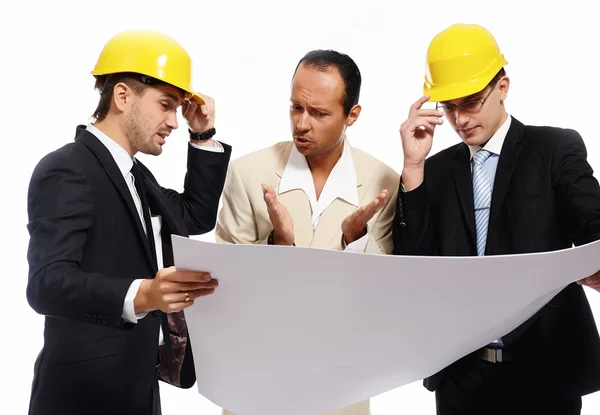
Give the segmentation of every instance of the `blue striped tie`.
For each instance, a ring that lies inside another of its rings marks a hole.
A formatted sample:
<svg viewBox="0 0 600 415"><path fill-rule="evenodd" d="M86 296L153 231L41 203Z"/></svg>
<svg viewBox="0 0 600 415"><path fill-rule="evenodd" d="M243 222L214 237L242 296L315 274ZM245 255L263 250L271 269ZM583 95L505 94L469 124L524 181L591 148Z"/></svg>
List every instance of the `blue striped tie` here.
<svg viewBox="0 0 600 415"><path fill-rule="evenodd" d="M489 151L481 149L473 155L473 188L476 228L476 234L477 252L478 256L483 256L485 253L488 227L491 198L491 183L483 164L492 155Z"/></svg>

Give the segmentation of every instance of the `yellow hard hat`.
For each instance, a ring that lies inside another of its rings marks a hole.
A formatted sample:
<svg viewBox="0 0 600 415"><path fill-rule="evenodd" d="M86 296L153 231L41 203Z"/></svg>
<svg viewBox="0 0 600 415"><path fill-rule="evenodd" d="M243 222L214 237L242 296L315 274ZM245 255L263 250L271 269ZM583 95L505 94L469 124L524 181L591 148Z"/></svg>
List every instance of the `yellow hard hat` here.
<svg viewBox="0 0 600 415"><path fill-rule="evenodd" d="M423 90L424 95L430 95L430 102L446 101L468 96L483 90L503 66L508 63L500 52L497 42L489 31L481 26L473 24L454 24L436 35L429 45L427 55L425 80Z"/></svg>
<svg viewBox="0 0 600 415"><path fill-rule="evenodd" d="M177 87L186 92L186 99L194 98L201 106L205 103L203 99L192 87L192 65L190 57L183 47L174 40L166 35L155 31L139 30L132 30L119 33L111 38L104 47L92 72L93 75L104 75L125 72L132 72L151 77Z"/></svg>

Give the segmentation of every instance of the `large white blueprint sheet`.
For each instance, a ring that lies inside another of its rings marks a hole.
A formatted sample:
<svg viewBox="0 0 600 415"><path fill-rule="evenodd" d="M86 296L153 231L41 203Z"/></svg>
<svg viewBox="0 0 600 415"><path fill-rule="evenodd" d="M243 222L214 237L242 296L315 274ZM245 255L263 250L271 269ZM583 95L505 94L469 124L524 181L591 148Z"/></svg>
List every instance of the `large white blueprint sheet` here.
<svg viewBox="0 0 600 415"><path fill-rule="evenodd" d="M360 401L429 376L456 360L509 332L534 314L566 285L600 270L600 242L556 252L521 255L478 257L419 257L375 255L296 247L218 244L173 236L175 264L178 268L211 272L220 282L214 295L199 298L185 313L190 334L200 393L216 404L240 415L315 415Z"/></svg>

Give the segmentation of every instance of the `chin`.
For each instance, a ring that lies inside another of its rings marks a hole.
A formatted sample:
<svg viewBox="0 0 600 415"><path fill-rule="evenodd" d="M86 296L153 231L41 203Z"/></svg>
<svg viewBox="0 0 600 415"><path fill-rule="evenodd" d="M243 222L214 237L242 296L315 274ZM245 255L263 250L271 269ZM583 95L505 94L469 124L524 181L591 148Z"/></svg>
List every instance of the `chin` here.
<svg viewBox="0 0 600 415"><path fill-rule="evenodd" d="M305 147L299 146L295 144L295 146L299 153L305 156L308 156L312 155L312 151L309 149Z"/></svg>
<svg viewBox="0 0 600 415"><path fill-rule="evenodd" d="M482 146L485 142L485 140L480 137L475 136L471 137L463 137L461 136L462 141L469 146Z"/></svg>
<svg viewBox="0 0 600 415"><path fill-rule="evenodd" d="M149 155L157 156L161 154L163 150L162 147L159 146L154 148L149 148L139 151L142 153Z"/></svg>

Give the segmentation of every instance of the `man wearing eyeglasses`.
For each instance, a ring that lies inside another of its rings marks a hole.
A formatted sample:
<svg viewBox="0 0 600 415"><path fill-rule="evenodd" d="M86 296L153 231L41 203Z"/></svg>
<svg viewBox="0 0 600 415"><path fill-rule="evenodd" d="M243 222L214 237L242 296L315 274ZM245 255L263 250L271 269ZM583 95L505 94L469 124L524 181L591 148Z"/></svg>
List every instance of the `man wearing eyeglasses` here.
<svg viewBox="0 0 600 415"><path fill-rule="evenodd" d="M510 83L504 68L507 63L491 33L479 25L456 24L437 34L429 46L424 95L411 107L409 116L400 129L404 155L404 163L393 231L394 253L405 255L471 256L531 253L558 250L600 239L600 188L586 159L586 148L580 135L574 130L549 127L526 126L506 112L505 103ZM600 291L600 272L592 276L566 287L535 315L518 328L452 364L424 381L426 389L436 392L437 414L580 414L583 395L600 390L600 339L582 284ZM435 127L443 122L444 116L463 141L426 159L431 149ZM429 100L436 102L436 110L421 108ZM439 347L445 347L442 337Z"/></svg>

